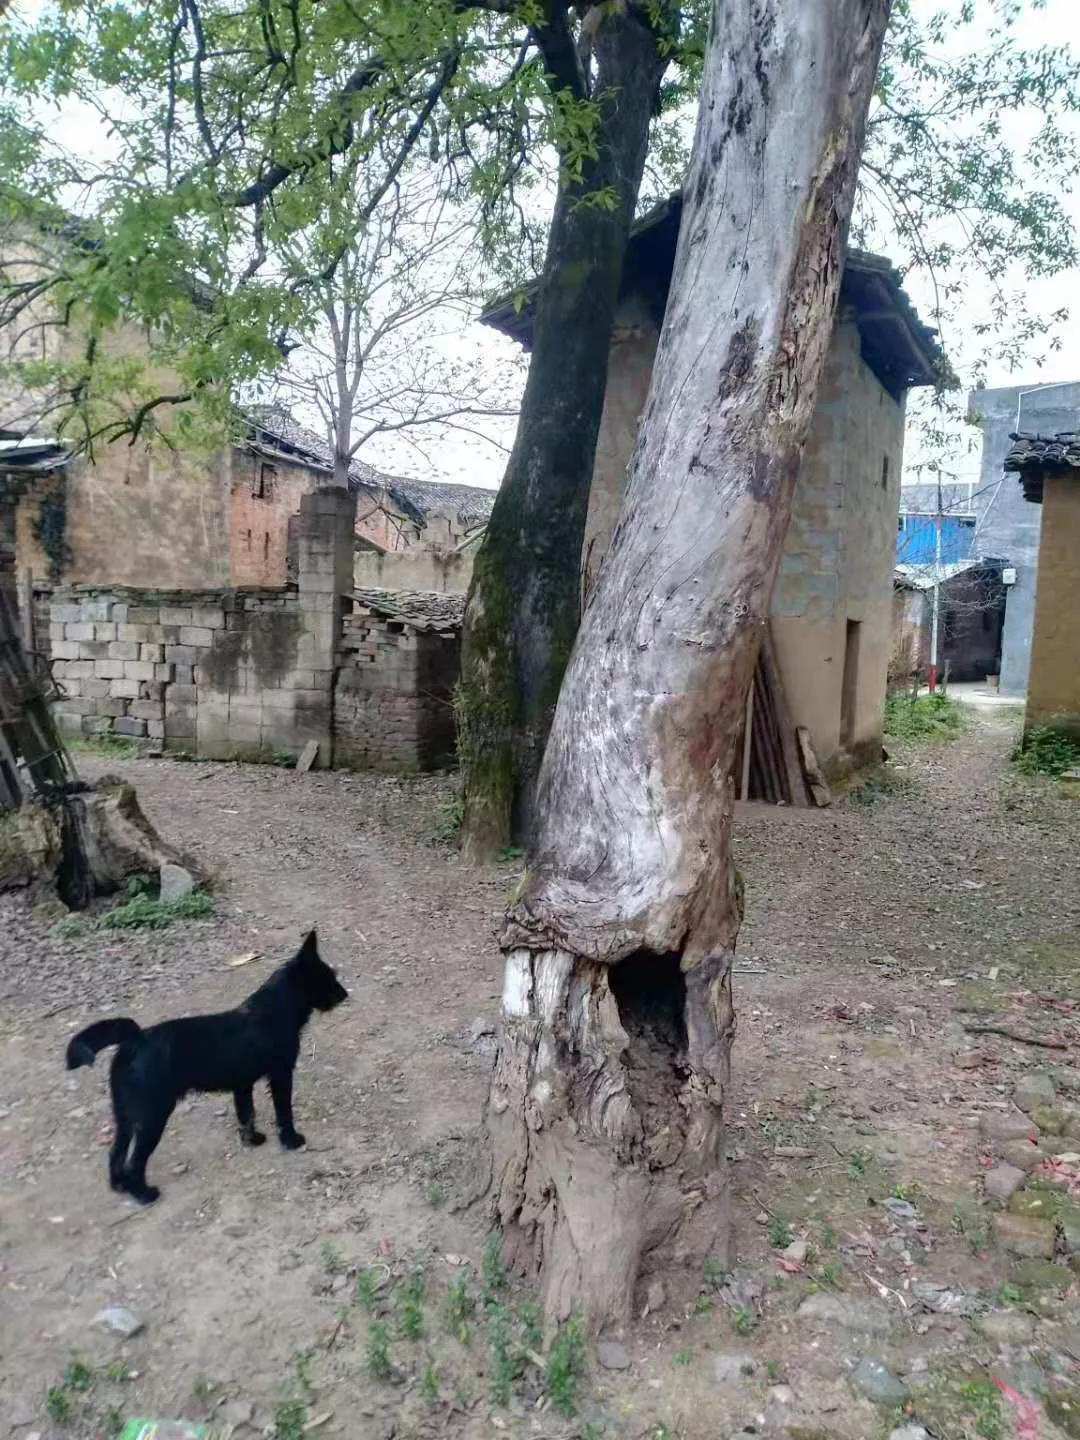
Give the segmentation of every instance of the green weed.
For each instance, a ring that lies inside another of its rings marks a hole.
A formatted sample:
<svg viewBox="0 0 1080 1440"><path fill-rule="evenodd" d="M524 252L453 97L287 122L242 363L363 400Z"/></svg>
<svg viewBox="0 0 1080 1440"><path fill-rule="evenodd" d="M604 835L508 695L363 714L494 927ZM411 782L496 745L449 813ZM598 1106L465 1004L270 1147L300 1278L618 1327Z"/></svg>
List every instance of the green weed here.
<svg viewBox="0 0 1080 1440"><path fill-rule="evenodd" d="M1009 1306L1021 1304L1023 1300L1023 1292L1016 1286L1009 1283L1003 1283L998 1288L995 1294L996 1303L1000 1306Z"/></svg>
<svg viewBox="0 0 1080 1440"><path fill-rule="evenodd" d="M679 1367L688 1367L692 1362L693 1357L692 1352L689 1348L683 1347L673 1353L673 1363Z"/></svg>
<svg viewBox="0 0 1080 1440"><path fill-rule="evenodd" d="M307 1408L303 1400L297 1397L292 1397L278 1403L273 1410L273 1432L276 1440L303 1440L304 1428L307 1418Z"/></svg>
<svg viewBox="0 0 1080 1440"><path fill-rule="evenodd" d="M976 1434L984 1440L1003 1440L1007 1433L1000 1393L989 1380L976 1380L964 1384L961 1388L961 1395L974 1413Z"/></svg>
<svg viewBox="0 0 1080 1440"><path fill-rule="evenodd" d="M65 1424L70 1420L73 1408L70 1396L63 1383L50 1386L46 1392L45 1405L46 1411L52 1421L59 1425Z"/></svg>
<svg viewBox="0 0 1080 1440"><path fill-rule="evenodd" d="M209 1406L213 1398L214 1386L204 1375L198 1375L192 1385L192 1397L205 1406Z"/></svg>
<svg viewBox="0 0 1080 1440"><path fill-rule="evenodd" d="M768 1231L769 1244L774 1248L783 1249L792 1244L794 1239L794 1234L791 1226L787 1219L779 1215L774 1215L769 1222Z"/></svg>
<svg viewBox="0 0 1080 1440"><path fill-rule="evenodd" d="M423 1302L425 1291L425 1280L423 1269L417 1265L411 1272L401 1290L398 1299L398 1320L400 1333L403 1338L415 1341L422 1337L424 1328L423 1321Z"/></svg>
<svg viewBox="0 0 1080 1440"><path fill-rule="evenodd" d="M1080 744L1075 739L1047 727L1034 727L1027 730L1011 756L1012 764L1019 773L1029 776L1042 775L1057 778L1066 771L1080 766Z"/></svg>
<svg viewBox="0 0 1080 1440"><path fill-rule="evenodd" d="M693 1308L693 1313L699 1316L711 1313L712 1307L712 1302L709 1296L704 1293L700 1293L695 1300Z"/></svg>
<svg viewBox="0 0 1080 1440"><path fill-rule="evenodd" d="M940 692L913 698L909 695L896 693L886 697L884 733L903 739L926 740L954 738L964 727L965 717L961 704Z"/></svg>
<svg viewBox="0 0 1080 1440"><path fill-rule="evenodd" d="M870 1157L867 1151L856 1149L849 1154L849 1174L854 1178L865 1176L867 1164Z"/></svg>
<svg viewBox="0 0 1080 1440"><path fill-rule="evenodd" d="M820 1238L820 1245L823 1250L828 1250L835 1249L837 1244L837 1232L831 1224L827 1223L822 1228Z"/></svg>
<svg viewBox="0 0 1080 1440"><path fill-rule="evenodd" d="M732 1313L732 1326L736 1333L743 1337L749 1335L754 1330L754 1316L749 1307L741 1306L734 1309Z"/></svg>
<svg viewBox="0 0 1080 1440"><path fill-rule="evenodd" d="M455 792L443 800L438 807L436 820L428 842L433 845L454 846L458 844L464 817L464 800L461 793Z"/></svg>
<svg viewBox="0 0 1080 1440"><path fill-rule="evenodd" d="M506 1288L507 1278L501 1238L497 1232L492 1232L486 1241L482 1257L481 1274L484 1291L485 1303L491 1303Z"/></svg>
<svg viewBox="0 0 1080 1440"><path fill-rule="evenodd" d="M703 1268L703 1273L706 1285L713 1290L721 1289L726 1277L726 1271L720 1262L713 1256L707 1256L704 1261Z"/></svg>
<svg viewBox="0 0 1080 1440"><path fill-rule="evenodd" d="M489 1387L492 1403L504 1407L509 1406L512 1384L518 1373L518 1364L513 1343L512 1319L509 1312L505 1306L497 1304L490 1307L488 1317Z"/></svg>
<svg viewBox="0 0 1080 1440"><path fill-rule="evenodd" d="M356 1302L369 1312L373 1310L378 1299L379 1283L373 1272L368 1269L363 1269L358 1273L355 1284L354 1295Z"/></svg>
<svg viewBox="0 0 1080 1440"><path fill-rule="evenodd" d="M574 1415L577 1403L577 1383L584 1367L585 1353L584 1324L581 1317L573 1313L560 1327L553 1341L549 1352L546 1371L546 1392L554 1408L567 1418Z"/></svg>
<svg viewBox="0 0 1080 1440"><path fill-rule="evenodd" d="M766 1361L766 1376L770 1384L776 1384L781 1383L783 1376L782 1368L779 1362L774 1359L770 1359Z"/></svg>
<svg viewBox="0 0 1080 1440"><path fill-rule="evenodd" d="M533 1302L524 1302L519 1311L519 1325L522 1344L525 1349L539 1350L543 1343L543 1332L540 1307Z"/></svg>
<svg viewBox="0 0 1080 1440"><path fill-rule="evenodd" d="M469 1292L466 1279L461 1278L449 1281L447 1288L446 1307L447 1324L451 1334L463 1345L469 1344L469 1325L475 1313L476 1301Z"/></svg>
<svg viewBox="0 0 1080 1440"><path fill-rule="evenodd" d="M79 1392L85 1392L91 1387L93 1376L91 1369L84 1363L78 1355L73 1354L66 1368L63 1379L63 1384L67 1389Z"/></svg>
<svg viewBox="0 0 1080 1440"><path fill-rule="evenodd" d="M74 737L66 741L68 749L74 752L100 756L105 758L120 759L136 758L140 753L140 747L132 741L106 733L84 737Z"/></svg>
<svg viewBox="0 0 1080 1440"><path fill-rule="evenodd" d="M820 1283L830 1288L842 1288L842 1268L837 1262L828 1262L821 1267L816 1276Z"/></svg>
<svg viewBox="0 0 1080 1440"><path fill-rule="evenodd" d="M437 1372L433 1362L429 1361L422 1374L420 1382L420 1392L422 1397L429 1406L433 1406L439 1402L439 1389Z"/></svg>
<svg viewBox="0 0 1080 1440"><path fill-rule="evenodd" d="M447 1197L446 1190L443 1184L438 1181L432 1181L427 1185L426 1196L428 1204L434 1209L440 1209L445 1205Z"/></svg>
<svg viewBox="0 0 1080 1440"><path fill-rule="evenodd" d="M111 1406L106 1410L103 1421L109 1440L121 1433L126 1423L126 1417L122 1408Z"/></svg>
<svg viewBox="0 0 1080 1440"><path fill-rule="evenodd" d="M384 1322L376 1320L370 1323L364 1354L365 1363L368 1373L373 1379L380 1380L384 1379L390 1374L391 1366L389 1345L390 1337L388 1328Z"/></svg>
<svg viewBox="0 0 1080 1440"><path fill-rule="evenodd" d="M344 1257L336 1245L330 1239L326 1239L321 1242L320 1251L321 1261L324 1272L328 1275L333 1276L344 1272L346 1268Z"/></svg>
<svg viewBox="0 0 1080 1440"><path fill-rule="evenodd" d="M114 1359L108 1363L105 1369L106 1378L111 1382L117 1384L127 1383L129 1377L128 1364L122 1359Z"/></svg>
<svg viewBox="0 0 1080 1440"><path fill-rule="evenodd" d="M212 898L204 891L195 890L170 901L161 901L141 893L103 915L97 923L100 928L117 930L164 929L175 921L203 918L211 914L214 908Z"/></svg>
<svg viewBox="0 0 1080 1440"><path fill-rule="evenodd" d="M914 785L909 777L896 771L887 765L883 764L864 773L860 781L849 790L849 798L856 804L869 807L881 799L910 797L914 792Z"/></svg>

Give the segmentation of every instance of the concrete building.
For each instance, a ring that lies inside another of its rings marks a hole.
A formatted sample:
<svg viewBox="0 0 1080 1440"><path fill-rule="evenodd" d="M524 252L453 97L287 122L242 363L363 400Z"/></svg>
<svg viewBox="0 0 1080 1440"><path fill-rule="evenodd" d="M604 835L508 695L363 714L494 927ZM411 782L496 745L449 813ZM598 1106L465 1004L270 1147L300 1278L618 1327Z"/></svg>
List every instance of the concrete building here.
<svg viewBox="0 0 1080 1440"><path fill-rule="evenodd" d="M1000 661L1000 688L1002 695L1023 696L1027 690L1033 629L1042 510L1025 502L1020 487L1003 478L1003 464L1016 430L1050 433L1080 428L1080 381L1061 384L1011 386L971 391L968 402L969 415L982 431L982 452L978 473L967 482L943 485L940 498L936 484L904 484L901 497L901 528L897 557L928 573L933 560L934 516L940 502L943 513L943 560L948 564L971 563L994 558L1003 560L1008 582Z"/></svg>
<svg viewBox="0 0 1080 1440"><path fill-rule="evenodd" d="M892 640L893 582L906 395L910 387L933 384L941 358L932 333L915 315L888 260L853 250L847 260L836 327L801 468L793 515L771 607L771 631L793 724L807 728L824 771L833 778L880 756L884 700ZM582 557L582 587L587 601L617 520L640 417L645 403L671 279L681 211L681 199L675 196L638 223L633 232L624 267ZM489 308L484 321L529 346L533 321L534 292Z"/></svg>
<svg viewBox="0 0 1080 1440"><path fill-rule="evenodd" d="M1080 742L1080 553L1080 430L1047 435L1019 431L1004 460L1005 484L1011 484L1013 473L1019 476L1023 501L1042 510L1043 520L1038 557L1025 726L1055 729Z"/></svg>

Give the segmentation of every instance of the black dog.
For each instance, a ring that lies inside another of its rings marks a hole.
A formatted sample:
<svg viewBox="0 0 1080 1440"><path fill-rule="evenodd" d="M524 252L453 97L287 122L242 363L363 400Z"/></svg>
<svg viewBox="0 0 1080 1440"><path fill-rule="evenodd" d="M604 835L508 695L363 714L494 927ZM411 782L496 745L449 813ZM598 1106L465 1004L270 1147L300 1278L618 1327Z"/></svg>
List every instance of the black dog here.
<svg viewBox="0 0 1080 1440"><path fill-rule="evenodd" d="M146 1205L158 1199L160 1190L146 1183L146 1166L178 1101L189 1091L232 1091L243 1142L259 1146L267 1138L255 1128L253 1086L262 1077L269 1080L280 1142L290 1151L305 1145L304 1136L295 1129L292 1108L293 1073L299 1049L300 1035L314 1010L330 1011L348 997L333 970L319 956L315 931L310 932L297 953L236 1010L168 1021L143 1030L131 1018L115 1018L95 1023L72 1038L67 1049L67 1068L93 1064L97 1052L111 1045L120 1046L111 1065L110 1083L115 1119L115 1136L109 1158L109 1184Z"/></svg>

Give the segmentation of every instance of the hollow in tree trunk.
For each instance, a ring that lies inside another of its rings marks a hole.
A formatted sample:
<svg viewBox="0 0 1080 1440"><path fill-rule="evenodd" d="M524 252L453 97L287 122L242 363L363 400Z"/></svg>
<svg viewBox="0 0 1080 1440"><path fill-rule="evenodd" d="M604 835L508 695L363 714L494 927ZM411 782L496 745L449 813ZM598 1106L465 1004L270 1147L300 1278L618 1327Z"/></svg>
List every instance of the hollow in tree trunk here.
<svg viewBox="0 0 1080 1440"><path fill-rule="evenodd" d="M486 858L513 839L524 841L530 832L534 786L561 683L579 621L580 559L621 269L644 166L650 120L666 61L662 35L654 29L644 6L624 6L600 12L592 43L596 61L597 152L576 182L562 185L557 198L537 305L533 352L513 453L476 559L466 612L457 703L458 743L465 795L464 846L471 858ZM550 27L536 32L556 89L565 67ZM612 206L597 200L602 191L614 197Z"/></svg>
<svg viewBox="0 0 1080 1440"><path fill-rule="evenodd" d="M730 970L741 910L730 846L734 749L778 565L822 363L831 336L856 175L889 0L836 0L826 7L799 0L715 0L699 117L668 311L622 513L584 616L561 693L538 786L536 843L523 900L506 922L503 1018L488 1107L496 1209L512 1259L540 1280L549 1316L581 1308L595 1327L629 1318L637 1279L659 1264L725 1259L727 1234L722 1117L734 1023Z"/></svg>

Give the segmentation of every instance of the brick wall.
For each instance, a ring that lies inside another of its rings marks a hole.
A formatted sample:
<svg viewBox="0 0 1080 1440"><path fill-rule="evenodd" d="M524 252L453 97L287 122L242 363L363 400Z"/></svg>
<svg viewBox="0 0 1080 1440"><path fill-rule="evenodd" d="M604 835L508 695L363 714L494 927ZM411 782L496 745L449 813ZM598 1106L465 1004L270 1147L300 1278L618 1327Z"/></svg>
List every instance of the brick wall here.
<svg viewBox="0 0 1080 1440"><path fill-rule="evenodd" d="M336 764L394 771L427 770L453 761L455 740L452 694L460 666L460 636L417 630L402 621L382 617L364 609L346 618L334 702L334 751Z"/></svg>

